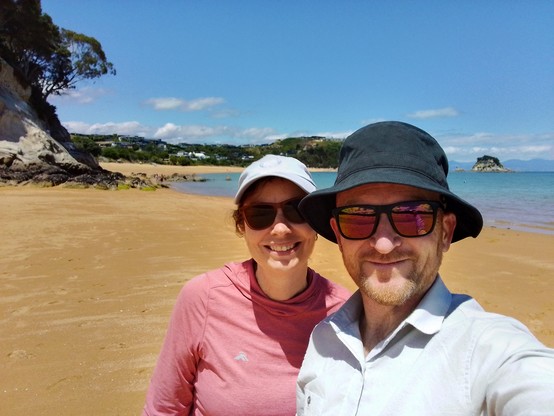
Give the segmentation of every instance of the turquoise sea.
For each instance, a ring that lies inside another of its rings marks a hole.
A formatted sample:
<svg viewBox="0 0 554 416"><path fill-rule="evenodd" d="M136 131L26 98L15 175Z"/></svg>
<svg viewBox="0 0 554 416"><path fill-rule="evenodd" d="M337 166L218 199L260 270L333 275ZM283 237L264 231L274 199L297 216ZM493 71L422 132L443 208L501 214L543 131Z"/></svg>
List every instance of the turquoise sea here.
<svg viewBox="0 0 554 416"><path fill-rule="evenodd" d="M448 177L449 185L452 191L475 206L481 211L486 226L490 226L550 234L554 234L554 172L479 173L478 172L450 172ZM172 184L173 188L181 192L219 196L234 196L240 174L235 172L228 174L206 174L201 176L207 182L185 182ZM336 172L313 172L313 177L319 189L329 187L335 182Z"/></svg>

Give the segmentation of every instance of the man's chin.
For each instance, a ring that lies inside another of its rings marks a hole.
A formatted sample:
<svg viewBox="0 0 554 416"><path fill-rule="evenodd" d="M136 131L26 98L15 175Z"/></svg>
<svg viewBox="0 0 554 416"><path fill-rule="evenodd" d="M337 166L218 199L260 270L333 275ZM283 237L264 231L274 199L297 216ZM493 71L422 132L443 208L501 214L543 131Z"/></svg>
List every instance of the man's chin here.
<svg viewBox="0 0 554 416"><path fill-rule="evenodd" d="M360 285L360 290L368 297L378 303L385 306L398 306L403 304L415 294L416 290L414 282L402 278L396 278L392 276L386 277L381 276L380 278L375 277L373 281L367 280ZM401 279L401 281L396 280Z"/></svg>

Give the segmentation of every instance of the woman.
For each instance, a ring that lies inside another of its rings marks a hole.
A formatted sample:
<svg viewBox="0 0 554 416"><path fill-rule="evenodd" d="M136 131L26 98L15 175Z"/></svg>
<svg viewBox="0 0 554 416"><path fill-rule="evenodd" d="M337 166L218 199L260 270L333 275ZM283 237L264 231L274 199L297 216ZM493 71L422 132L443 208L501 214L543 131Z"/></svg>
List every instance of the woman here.
<svg viewBox="0 0 554 416"><path fill-rule="evenodd" d="M308 260L313 250L317 235L296 209L300 200L316 188L306 166L294 158L269 155L249 165L241 174L235 202L239 206L234 213L236 232L244 238L252 258L241 263L229 263L220 269L208 272L189 281L182 290L173 311L165 341L148 392L143 415L295 415L295 381L314 325L337 309L351 295L347 290L327 280L308 267Z"/></svg>

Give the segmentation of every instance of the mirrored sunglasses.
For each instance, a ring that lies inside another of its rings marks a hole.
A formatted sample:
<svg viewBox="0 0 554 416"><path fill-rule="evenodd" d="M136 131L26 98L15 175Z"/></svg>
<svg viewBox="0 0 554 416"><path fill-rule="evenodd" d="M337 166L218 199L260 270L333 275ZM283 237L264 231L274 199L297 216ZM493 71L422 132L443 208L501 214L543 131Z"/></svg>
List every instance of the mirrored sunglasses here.
<svg viewBox="0 0 554 416"><path fill-rule="evenodd" d="M285 218L292 223L300 224L305 222L305 220L298 209L298 206L302 198L294 198L278 203L265 203L244 205L240 208L246 222L251 229L260 230L270 227L274 223L278 210L281 209Z"/></svg>
<svg viewBox="0 0 554 416"><path fill-rule="evenodd" d="M338 207L333 210L332 214L338 225L339 232L344 238L354 240L366 239L372 236L376 232L382 213L386 215L392 227L397 234L403 237L421 237L430 234L434 229L439 208L444 208L443 204L437 201L419 200L421 201L408 201L387 205L354 205Z"/></svg>

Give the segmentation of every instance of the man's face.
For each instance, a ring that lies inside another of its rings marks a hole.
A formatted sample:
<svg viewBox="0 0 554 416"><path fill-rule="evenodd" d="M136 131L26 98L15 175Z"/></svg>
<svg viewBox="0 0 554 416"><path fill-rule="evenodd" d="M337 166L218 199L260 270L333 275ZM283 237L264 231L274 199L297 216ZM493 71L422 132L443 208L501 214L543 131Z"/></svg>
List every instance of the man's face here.
<svg viewBox="0 0 554 416"><path fill-rule="evenodd" d="M340 234L335 218L331 218L331 224L341 250L345 267L365 297L383 305L398 306L410 303L416 305L435 280L442 260L442 256L449 248L456 223L455 215L450 213L445 214L440 208L434 230L428 235L410 238L400 236L393 229L386 215L381 214L378 226L374 234L365 240L348 240ZM439 195L436 193L402 185L386 184L368 184L337 194L336 207L361 204L374 205L384 205L407 201L424 200L439 201Z"/></svg>

